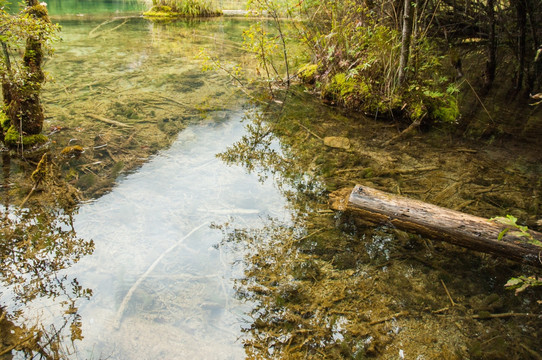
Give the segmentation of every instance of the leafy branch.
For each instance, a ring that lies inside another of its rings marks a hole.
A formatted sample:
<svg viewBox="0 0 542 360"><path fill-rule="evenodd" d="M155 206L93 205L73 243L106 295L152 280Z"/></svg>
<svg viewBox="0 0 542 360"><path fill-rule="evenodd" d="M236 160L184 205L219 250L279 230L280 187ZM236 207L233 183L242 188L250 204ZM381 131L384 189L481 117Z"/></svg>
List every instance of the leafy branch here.
<svg viewBox="0 0 542 360"><path fill-rule="evenodd" d="M518 219L512 215L506 215L506 217L494 217L489 220L494 221L501 224L506 226L499 234L497 240L501 241L506 234L510 231L515 231L515 235L519 237L525 237L529 243L538 246L542 247L542 242L534 238L532 234L529 231L528 227L517 224Z"/></svg>
<svg viewBox="0 0 542 360"><path fill-rule="evenodd" d="M505 286L507 288L511 289L515 289L515 294L517 295L522 292L529 288L533 287L542 286L542 277L528 276L521 275L520 277L514 278L509 279ZM542 300L540 300L539 303L542 303Z"/></svg>

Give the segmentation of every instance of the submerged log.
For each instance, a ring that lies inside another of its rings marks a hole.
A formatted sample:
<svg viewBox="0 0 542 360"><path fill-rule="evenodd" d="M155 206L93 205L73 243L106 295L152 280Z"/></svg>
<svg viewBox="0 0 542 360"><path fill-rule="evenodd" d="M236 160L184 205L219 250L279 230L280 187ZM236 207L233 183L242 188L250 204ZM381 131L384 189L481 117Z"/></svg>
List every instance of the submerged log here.
<svg viewBox="0 0 542 360"><path fill-rule="evenodd" d="M332 209L351 213L362 221L374 224L386 223L395 228L421 235L431 239L444 241L473 250L496 255L538 267L542 267L542 248L528 242L526 238L518 230L487 219L444 208L416 200L384 192L365 186L357 185L352 189L342 189L331 194L330 199ZM530 235L537 241L542 241L542 233L529 230ZM508 228L509 229L499 241L499 235Z"/></svg>

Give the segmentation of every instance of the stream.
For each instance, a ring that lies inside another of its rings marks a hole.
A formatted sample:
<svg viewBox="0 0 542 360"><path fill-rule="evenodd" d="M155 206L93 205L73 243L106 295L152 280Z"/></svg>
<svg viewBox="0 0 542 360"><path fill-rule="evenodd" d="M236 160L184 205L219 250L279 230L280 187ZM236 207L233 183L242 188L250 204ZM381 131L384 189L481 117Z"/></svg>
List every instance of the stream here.
<svg viewBox="0 0 542 360"><path fill-rule="evenodd" d="M356 226L350 217L330 211L326 201L329 192L358 183L489 218L511 214L535 227L541 216L542 156L520 143L471 142L434 132L381 146L397 134L396 126L348 113L317 100L302 86L294 87L282 98L265 107L255 106L224 71L216 71L216 63L231 72L238 64L249 78L257 64L243 48L243 32L252 22L244 18L224 18L153 23L137 15L146 6L140 1L49 1L50 16L62 26L61 38L45 67L51 77L42 94L46 117L44 128L56 152L67 154L56 159L62 177L81 202L72 216L50 224L44 233L51 238L81 239L82 243L66 241L66 264L51 278L62 285L43 287L53 292L21 305L8 299L13 289L0 291L3 304L26 312L17 325L34 322L33 314L55 331L63 326L61 316L73 315L71 326L64 324L62 358L93 359L368 359L540 359L542 326L540 291L529 289L521 297L502 287L510 277L531 274L533 269L399 231L389 226ZM10 199L28 195L28 189L17 183L25 176L16 163L4 160L2 180L5 209L10 209ZM75 279L75 301L59 302L67 280ZM348 146L326 146L322 139L328 135L347 140ZM28 220L29 228L49 217L38 215ZM84 150L76 155L65 150L75 145ZM93 296L80 296L81 289L90 289ZM502 318L487 318L492 313L507 314Z"/></svg>
<svg viewBox="0 0 542 360"><path fill-rule="evenodd" d="M263 184L239 167L228 167L214 156L243 134L239 113L232 113L230 119L207 125L194 125L184 130L170 148L152 159L135 173L120 180L114 191L87 205L83 205L74 220L78 236L95 239L96 245L95 253L70 270L80 282L93 289L94 295L90 303L81 308L84 337L82 348L92 349L94 354L110 358L168 358L231 359L242 358L243 350L237 339L241 336L240 329L246 306L233 296L232 272L231 265L239 255L215 247L222 240L220 231L208 229L210 224L227 222L232 215L242 226L260 226L262 216L285 217L284 200L269 180ZM138 284L128 302L122 304L133 284Z"/></svg>
<svg viewBox="0 0 542 360"><path fill-rule="evenodd" d="M270 180L263 183L240 167L227 165L215 156L244 135L242 98L236 98L227 76L201 72L202 62L196 59L197 51L210 47L226 58L235 50L226 38L240 38L238 27L233 20L183 21L170 26L154 24L140 18L118 12L138 10L138 2L77 2L73 4L51 2L49 11L61 21L63 41L57 48L57 53L48 66L54 78L53 88L71 88L46 102L53 116L50 121L56 125L59 118L68 122L75 117L74 127L85 129L74 135L83 146L96 139L85 139L88 128L99 126L98 135L116 155L109 154L126 173L115 178L113 191L80 207L73 222L78 237L95 241L95 251L69 270L69 275L94 292L91 300L80 307L83 337L75 350L81 358L135 359L243 359L242 328L248 326L246 315L250 305L235 296L233 278L243 275L231 265L242 256L219 246L223 234L210 226L227 222L257 228L267 216L286 218L285 200ZM81 116L90 109L94 113L129 122L139 129L135 139L136 156L125 157L113 149L112 143L118 135L93 119ZM110 18L104 12L114 12L120 19ZM160 104L147 102L153 97L160 100ZM133 173L129 164L138 169Z"/></svg>

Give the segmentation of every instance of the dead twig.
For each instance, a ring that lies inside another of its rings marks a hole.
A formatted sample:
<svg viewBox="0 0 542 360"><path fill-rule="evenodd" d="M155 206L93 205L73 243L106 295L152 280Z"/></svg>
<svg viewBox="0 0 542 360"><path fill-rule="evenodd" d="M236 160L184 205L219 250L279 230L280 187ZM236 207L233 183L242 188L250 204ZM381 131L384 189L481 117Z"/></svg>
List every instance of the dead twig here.
<svg viewBox="0 0 542 360"><path fill-rule="evenodd" d="M524 344L520 344L521 347L526 351L534 358L538 360L542 360L542 355L541 355L537 352L531 349L525 345Z"/></svg>
<svg viewBox="0 0 542 360"><path fill-rule="evenodd" d="M205 222L195 228L191 230L188 234L183 237L161 254L149 267L137 280L128 291L123 300L117 311L114 323L115 330L119 328L126 305L128 304L133 294L139 286L148 276L161 261L165 256L181 244L185 240L198 230L209 223Z"/></svg>
<svg viewBox="0 0 542 360"><path fill-rule="evenodd" d="M414 173L424 172L438 170L439 168L440 167L432 166L427 166L429 167L425 167L406 169L398 169L386 171L382 172L377 175L382 176L403 175Z"/></svg>
<svg viewBox="0 0 542 360"><path fill-rule="evenodd" d="M373 325L375 325L381 323L398 318L399 317L408 315L410 313L407 311L401 311L401 312L394 314L385 318L372 321L368 324Z"/></svg>
<svg viewBox="0 0 542 360"><path fill-rule="evenodd" d="M358 167L356 168L343 169L337 170L336 169L335 174L345 173L349 172L353 172L362 171L368 169L365 167Z"/></svg>
<svg viewBox="0 0 542 360"><path fill-rule="evenodd" d="M31 178L34 182L32 189L22 202L20 206L22 209L26 203L35 191L39 185L45 178L47 176L49 159L49 154L45 153L37 165L36 170L32 173Z"/></svg>
<svg viewBox="0 0 542 360"><path fill-rule="evenodd" d="M113 125L119 126L120 127L131 128L134 126L120 122L106 118L103 117L98 115L88 113L85 115L96 120Z"/></svg>
<svg viewBox="0 0 542 360"><path fill-rule="evenodd" d="M0 356L2 356L10 352L14 349L27 342L34 338L34 334L32 334L24 338L19 342L6 348L1 351L0 352Z"/></svg>
<svg viewBox="0 0 542 360"><path fill-rule="evenodd" d="M541 314L525 313L517 313L509 312L509 313L485 314L473 315L472 318L475 319L481 319L479 320L488 319L500 318L519 317L538 317L542 316Z"/></svg>
<svg viewBox="0 0 542 360"><path fill-rule="evenodd" d="M322 141L323 141L323 138L319 136L315 133L305 126L299 121L297 121L295 122L299 125L309 133L314 136L318 139Z"/></svg>
<svg viewBox="0 0 542 360"><path fill-rule="evenodd" d="M469 86L473 92L475 96L483 108L486 113L493 124L495 124L495 122L488 110L485 106L481 99L474 88L468 80L467 78L464 78L464 80Z"/></svg>
<svg viewBox="0 0 542 360"><path fill-rule="evenodd" d="M422 121L425 116L425 115L415 120L404 130L402 132L395 136L391 139L385 142L384 142L383 146L388 146L393 143L400 139L404 138L409 135L413 132L420 126Z"/></svg>
<svg viewBox="0 0 542 360"><path fill-rule="evenodd" d="M94 38L109 32L111 32L119 28L125 24L129 19L138 17L140 16L130 16L128 17L116 17L112 19L104 21L90 31L88 35L90 38ZM124 20L121 24L109 30L101 32L96 34L96 33L101 27L113 22L117 21L118 20Z"/></svg>
<svg viewBox="0 0 542 360"><path fill-rule="evenodd" d="M442 279L440 280L442 285L443 285L445 291L451 303L452 307L456 305L456 304L452 298L450 293L447 288L443 280Z"/></svg>

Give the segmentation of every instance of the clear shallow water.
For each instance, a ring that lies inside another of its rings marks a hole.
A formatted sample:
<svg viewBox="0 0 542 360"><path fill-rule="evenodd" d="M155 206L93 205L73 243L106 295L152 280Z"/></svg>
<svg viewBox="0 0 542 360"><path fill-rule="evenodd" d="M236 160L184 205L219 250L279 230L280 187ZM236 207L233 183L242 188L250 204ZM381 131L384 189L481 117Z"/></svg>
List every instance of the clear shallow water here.
<svg viewBox="0 0 542 360"><path fill-rule="evenodd" d="M233 297L231 264L237 255L215 247L222 238L222 232L208 228L212 222L223 223L233 216L240 225L261 225L261 218L269 215L284 218L284 200L270 182L261 184L255 176L247 174L242 168L225 166L215 155L241 136L243 131L239 113L234 113L227 121L192 126L183 131L170 149L159 154L135 173L123 179L111 193L89 204L83 205L75 219L75 226L78 236L96 241L95 254L84 259L69 272L83 284L93 289L94 295L90 302L81 307L84 339L80 347L81 356L91 352L97 357L143 359L171 358L228 359L243 358L244 351L239 341L244 305ZM140 283L122 313L118 312L125 296L138 280L167 249L170 249Z"/></svg>
<svg viewBox="0 0 542 360"><path fill-rule="evenodd" d="M239 107L227 77L214 73L201 73L201 62L194 59L201 46L217 51L222 58L240 60L244 53L238 51L241 28L247 23L219 19L156 25L139 18L114 18L109 15L62 20L64 42L59 44L54 58L46 65L56 80L44 91L49 126L58 125L68 128L53 136L62 147L74 139L87 148L81 159L70 164L86 169L87 174L108 172L112 164L128 163L128 156L116 149L134 135L129 147L142 157L145 148L163 149L171 143L182 126L174 126L179 119L189 119L185 128L169 150L162 151L131 175L122 178L109 194L81 207L75 223L78 236L96 240L96 251L68 272L95 292L90 302L79 301L84 340L76 343L80 352L73 358L154 359L222 359L246 357L238 339L248 306L234 300L232 279L240 275L229 264L242 255L214 247L222 238L221 233L208 227L211 221L222 223L232 215L237 219L233 227L260 227L267 213L284 219L283 200L268 182L263 187L239 168L227 168L213 156L242 135ZM475 322L469 316L478 312L493 291L510 302L514 294L502 294L508 271L484 271L485 262L471 261L463 252L425 251L420 242L398 245L395 236L354 238L338 232L334 243L332 235L311 238L327 225L319 218L300 250L318 253L323 258L302 262L324 276L324 285L310 283L305 289L315 304L334 303L333 307L315 307L325 329L336 317L333 312L345 308L350 320L341 317L330 336L334 343L341 340L342 329L350 325L362 328L356 341L363 341L369 351L380 348L379 358L396 359L400 350L415 358L455 358L451 351L466 355L468 346L482 346L502 355L530 333L536 338L537 327L526 328L522 323L504 328L489 322ZM442 166L439 157L449 160L449 155L434 155L438 146L426 146L413 153L397 149L373 149L372 138L383 131L380 123L362 130L358 121L349 128L342 128L347 121L336 119L304 102L294 119L311 119L304 123L316 134L366 134L366 139L356 144L351 162L344 154L329 151L326 162L314 157L316 147L305 150L308 162L325 165L339 159L338 167L355 169L361 165L378 169L411 167ZM271 292L268 305L262 301L260 325L268 318L270 338L259 326L251 330L265 342L253 341L266 355L282 337L276 336L281 318L296 318L310 330L319 317L299 316L312 305L293 296L290 312L274 305L283 299ZM254 280L277 289L280 296L292 288L292 276L286 272L280 283L273 277L289 268L282 254L282 239L290 240L303 231L303 223L285 236L272 227L258 244L276 237L275 255L270 277L259 269ZM408 182L443 198L451 188L440 173L432 177L414 175ZM140 131L123 130L89 119L88 112L140 127ZM449 304L440 279L465 309L465 313L439 315ZM405 308L413 313L389 327L372 326L369 320L385 319ZM371 179L379 188L400 189L394 179L386 176ZM290 120L286 130L305 142L316 141L303 129L292 130ZM455 175L449 175L452 182L465 178L464 163L459 159ZM308 342L299 334L291 338L315 348L325 345L317 338ZM495 348L494 341L504 332L511 339ZM334 294L348 288L354 291L352 298L341 302L344 294ZM531 310L503 307L494 311L527 312ZM91 150L106 143L112 154ZM531 348L539 350L539 341L529 339ZM307 279L305 272L294 271L292 275ZM466 201L458 191L458 204ZM496 166L479 161L487 169ZM419 256L410 258L416 246ZM473 185L480 191L476 174ZM102 165L91 166L98 157ZM323 347L325 356L334 351ZM490 177L499 184L500 175ZM413 189L400 185L405 193ZM483 185L490 175L485 171Z"/></svg>
<svg viewBox="0 0 542 360"><path fill-rule="evenodd" d="M228 167L214 156L244 135L240 100L225 74L201 71L202 62L195 57L202 48L220 54L221 58L240 60L245 54L238 52L243 23L229 20L190 21L161 25L139 18L121 18L109 23L108 15L89 17L59 17L63 38L47 67L55 81L49 83L44 95L46 109L50 117L45 125L67 127L54 140L64 147L74 139L87 149L79 164L104 163L113 156L116 163L133 164L133 147L142 158L148 156L148 149L167 149L150 158L137 171L119 179L112 191L92 202L81 206L73 222L78 237L93 240L96 245L94 252L66 272L95 293L89 302L79 301L84 340L75 342L79 358L142 359L244 359L244 352L240 338L247 306L235 298L232 277L241 276L232 269L232 262L243 255L216 246L222 239L222 232L210 228L211 223L233 221L240 226L260 226L266 216L286 218L285 201L271 182L259 183L257 175L249 175L241 167ZM132 124L138 131L125 133L88 117L89 113ZM92 150L97 139L104 139L112 153L101 158ZM124 143L129 134L134 134L129 155L116 151L115 144ZM89 171L105 172L101 164ZM80 11L73 5L66 14ZM52 15L60 12L50 4Z"/></svg>
<svg viewBox="0 0 542 360"><path fill-rule="evenodd" d="M48 0L47 2L50 15L75 14L85 14L108 13L115 13L138 12L146 9L148 6L147 2L142 0L104 0L100 1L86 0Z"/></svg>

